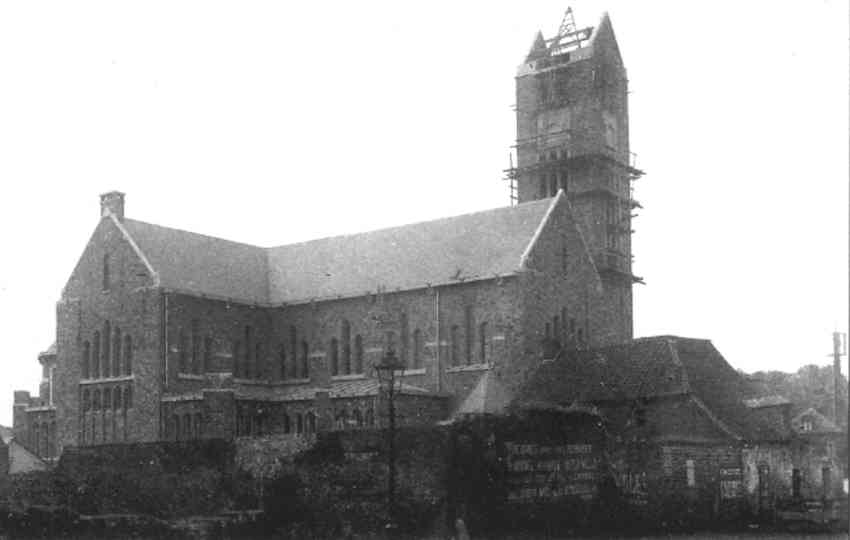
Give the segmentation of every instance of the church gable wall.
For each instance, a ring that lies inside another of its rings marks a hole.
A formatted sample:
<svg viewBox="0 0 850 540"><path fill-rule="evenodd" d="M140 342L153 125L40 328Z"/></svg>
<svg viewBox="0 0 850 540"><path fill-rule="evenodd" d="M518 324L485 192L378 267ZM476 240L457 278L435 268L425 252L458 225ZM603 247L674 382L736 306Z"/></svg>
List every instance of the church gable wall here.
<svg viewBox="0 0 850 540"><path fill-rule="evenodd" d="M527 263L528 270L521 275L523 313L521 333L523 337L522 350L523 361L516 366L515 373L507 379L520 384L528 370L536 365L544 356L553 356L563 346L597 345L604 342L607 325L603 314L598 311L600 293L599 280L570 214L565 200L561 199L553 210L528 256Z"/></svg>
<svg viewBox="0 0 850 540"><path fill-rule="evenodd" d="M151 287L153 279L144 263L113 221L105 217L96 228L66 286L57 308L57 362L54 378L54 400L57 411L57 446L59 453L66 445L93 444L122 440L138 441L155 439L158 428L160 333L159 291ZM108 391L109 403L104 402ZM98 409L94 408L96 395Z"/></svg>

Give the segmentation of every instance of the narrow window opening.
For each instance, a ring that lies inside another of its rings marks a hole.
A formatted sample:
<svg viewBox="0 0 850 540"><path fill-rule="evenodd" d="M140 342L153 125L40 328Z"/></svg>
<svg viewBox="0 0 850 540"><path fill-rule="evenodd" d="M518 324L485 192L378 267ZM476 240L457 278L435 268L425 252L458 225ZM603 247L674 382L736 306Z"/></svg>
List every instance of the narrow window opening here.
<svg viewBox="0 0 850 540"><path fill-rule="evenodd" d="M479 327L479 364L486 364L488 360L487 348L488 334L488 327L487 322L482 322Z"/></svg>
<svg viewBox="0 0 850 540"><path fill-rule="evenodd" d="M337 338L332 338L330 341L329 348L331 371L333 376L339 375L339 369L338 342Z"/></svg>
<svg viewBox="0 0 850 540"><path fill-rule="evenodd" d="M111 352L110 348L111 332L110 321L105 321L103 331L102 339L103 341L101 350L102 354L101 363L104 377L110 377L111 373Z"/></svg>
<svg viewBox="0 0 850 540"><path fill-rule="evenodd" d="M422 364L422 353L421 349L422 345L421 333L420 329L416 329L413 334L412 353L412 365L414 369L421 368Z"/></svg>
<svg viewBox="0 0 850 540"><path fill-rule="evenodd" d="M102 274L102 289L107 292L110 288L110 276L109 257L108 253L103 255Z"/></svg>
<svg viewBox="0 0 850 540"><path fill-rule="evenodd" d="M309 364L309 346L306 341L302 340L301 345L302 352L301 363L301 378L308 378L310 373Z"/></svg>
<svg viewBox="0 0 850 540"><path fill-rule="evenodd" d="M363 373L364 350L362 337L359 333L355 337L355 363L354 367L355 373Z"/></svg>
<svg viewBox="0 0 850 540"><path fill-rule="evenodd" d="M351 344L350 325L347 320L342 320L341 336L343 353L342 370L343 374L350 374L352 366L351 360Z"/></svg>
<svg viewBox="0 0 850 540"><path fill-rule="evenodd" d="M133 360L133 349L132 338L130 335L126 335L124 339L124 360L125 368L124 370L126 375L132 375L133 370L132 366Z"/></svg>
<svg viewBox="0 0 850 540"><path fill-rule="evenodd" d="M465 334L465 360L467 364L471 364L473 360L473 355L472 353L474 336L473 335L474 321L472 307L466 305L464 314L465 316L465 326L464 330Z"/></svg>
<svg viewBox="0 0 850 540"><path fill-rule="evenodd" d="M460 358L459 357L459 327L456 325L452 325L450 333L450 358L452 366L458 366Z"/></svg>

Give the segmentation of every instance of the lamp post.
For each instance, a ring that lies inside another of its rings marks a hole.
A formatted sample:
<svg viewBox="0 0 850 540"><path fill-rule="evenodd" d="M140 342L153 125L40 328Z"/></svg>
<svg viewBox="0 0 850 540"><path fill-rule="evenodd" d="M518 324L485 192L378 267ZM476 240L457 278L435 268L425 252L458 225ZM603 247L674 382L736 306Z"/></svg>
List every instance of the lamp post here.
<svg viewBox="0 0 850 540"><path fill-rule="evenodd" d="M374 365L381 389L385 393L387 398L388 420L388 511L390 522L386 528L394 528L395 508L396 468L395 443L395 377L396 371L402 371L405 367L396 356L393 348L389 347L380 363Z"/></svg>

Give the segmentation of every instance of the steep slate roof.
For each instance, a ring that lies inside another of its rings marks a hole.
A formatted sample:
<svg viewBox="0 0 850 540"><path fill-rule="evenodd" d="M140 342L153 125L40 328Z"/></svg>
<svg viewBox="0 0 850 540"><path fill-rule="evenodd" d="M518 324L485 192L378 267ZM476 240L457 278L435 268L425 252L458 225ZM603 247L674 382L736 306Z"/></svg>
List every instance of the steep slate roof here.
<svg viewBox="0 0 850 540"><path fill-rule="evenodd" d="M632 343L602 348L591 351L574 351L558 360L540 365L518 395L519 401L548 401L561 404L629 399L644 397L685 393L687 389L686 379L682 377L682 371L673 354L670 338L635 339Z"/></svg>
<svg viewBox="0 0 850 540"><path fill-rule="evenodd" d="M271 302L289 302L328 297L360 295L384 286L389 290L419 288L427 284L438 285L515 273L520 269L522 255L531 242L553 200L544 199L519 205L364 233L328 238L269 249Z"/></svg>
<svg viewBox="0 0 850 540"><path fill-rule="evenodd" d="M756 392L751 382L734 370L709 341L671 336L657 336L634 340L630 343L587 351L576 351L556 361L541 365L518 393L518 402L546 400L559 404L578 402L625 402L638 399L687 394L696 398L704 405L707 412L744 439L776 439L785 436L760 418L744 404L744 400L754 397Z"/></svg>
<svg viewBox="0 0 850 540"><path fill-rule="evenodd" d="M122 224L156 271L162 287L193 293L258 303L266 302L268 297L267 262L265 250L258 247L124 218Z"/></svg>
<svg viewBox="0 0 850 540"><path fill-rule="evenodd" d="M121 224L157 274L162 287L183 292L261 304L299 303L311 300L363 295L380 289L391 291L446 284L513 274L521 269L524 254L533 241L549 210L563 197L544 199L518 205L397 227L270 248L262 248L124 218Z"/></svg>

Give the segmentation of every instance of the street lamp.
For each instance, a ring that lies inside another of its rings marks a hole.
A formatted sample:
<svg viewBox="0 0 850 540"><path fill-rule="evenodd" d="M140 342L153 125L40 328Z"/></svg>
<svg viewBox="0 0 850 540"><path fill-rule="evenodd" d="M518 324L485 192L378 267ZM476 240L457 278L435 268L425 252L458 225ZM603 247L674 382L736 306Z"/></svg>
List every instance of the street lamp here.
<svg viewBox="0 0 850 540"><path fill-rule="evenodd" d="M394 528L395 508L396 470L395 441L395 406L394 402L396 389L395 377L397 371L403 371L405 366L396 356L393 348L389 347L380 363L374 365L381 389L387 397L388 421L388 511L390 522L387 527Z"/></svg>

